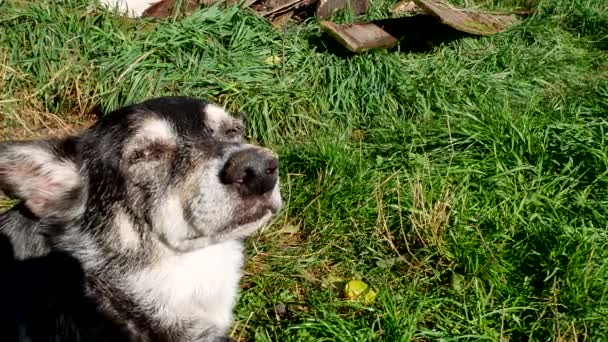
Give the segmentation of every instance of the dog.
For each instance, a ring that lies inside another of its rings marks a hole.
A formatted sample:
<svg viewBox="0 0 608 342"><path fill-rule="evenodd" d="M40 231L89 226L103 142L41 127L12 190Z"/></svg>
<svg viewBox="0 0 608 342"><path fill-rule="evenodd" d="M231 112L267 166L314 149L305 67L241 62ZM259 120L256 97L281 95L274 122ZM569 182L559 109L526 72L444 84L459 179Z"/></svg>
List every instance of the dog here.
<svg viewBox="0 0 608 342"><path fill-rule="evenodd" d="M61 138L0 142L0 191L22 201L0 216L0 294L0 335L1 341L198 341L231 341L226 335L231 322L244 262L243 240L268 223L281 207L278 155L269 150L244 142L245 121L215 104L196 98L178 96L155 98L109 112L80 134Z"/></svg>

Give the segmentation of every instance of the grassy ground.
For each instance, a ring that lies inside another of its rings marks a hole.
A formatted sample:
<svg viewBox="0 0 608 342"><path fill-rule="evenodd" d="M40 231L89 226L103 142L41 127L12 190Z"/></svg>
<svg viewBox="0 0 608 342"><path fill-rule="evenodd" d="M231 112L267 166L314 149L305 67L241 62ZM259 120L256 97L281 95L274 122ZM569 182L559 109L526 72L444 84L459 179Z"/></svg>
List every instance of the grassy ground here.
<svg viewBox="0 0 608 342"><path fill-rule="evenodd" d="M406 47L352 57L334 48L314 20L279 31L245 10L210 8L183 20L154 23L122 21L81 1L9 1L0 2L0 134L6 138L70 131L90 121L89 112L98 105L103 111L160 94L181 94L211 98L233 109L250 113L250 138L281 153L283 190L286 206L273 225L248 242L248 263L232 336L245 341L409 341L413 340L568 341L608 341L608 41L608 2L597 0L540 0L537 13L506 33L480 39L467 38L424 52L408 52ZM339 281L361 278L379 294L374 304L341 299ZM495 9L516 8L528 1L508 0L453 0L455 4ZM386 18L391 0L375 0L368 17ZM272 309L284 303L287 310Z"/></svg>

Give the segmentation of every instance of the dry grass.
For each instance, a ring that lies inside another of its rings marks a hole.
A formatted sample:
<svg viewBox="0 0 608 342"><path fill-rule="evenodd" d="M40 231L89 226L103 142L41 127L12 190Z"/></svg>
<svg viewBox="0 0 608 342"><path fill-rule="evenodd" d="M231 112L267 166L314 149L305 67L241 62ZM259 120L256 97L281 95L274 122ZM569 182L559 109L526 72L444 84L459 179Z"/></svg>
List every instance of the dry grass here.
<svg viewBox="0 0 608 342"><path fill-rule="evenodd" d="M426 195L430 192L425 190L420 179L416 179L411 183L412 191L412 204L409 219L419 241L417 241L425 247L433 246L441 255L445 256L447 252L446 247L446 241L445 237L450 217L450 210L453 200L453 196L447 188L443 189L439 200L434 200Z"/></svg>

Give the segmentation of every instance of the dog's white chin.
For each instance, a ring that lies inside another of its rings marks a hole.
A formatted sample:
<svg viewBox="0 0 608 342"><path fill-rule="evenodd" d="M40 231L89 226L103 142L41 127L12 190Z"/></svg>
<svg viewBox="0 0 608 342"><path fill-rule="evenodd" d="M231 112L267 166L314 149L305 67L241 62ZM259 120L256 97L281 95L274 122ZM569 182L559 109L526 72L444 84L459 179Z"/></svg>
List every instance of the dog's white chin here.
<svg viewBox="0 0 608 342"><path fill-rule="evenodd" d="M264 227L271 219L274 215L274 212L268 209L265 214L260 218L256 220L246 224L236 227L233 232L237 238L244 238L249 236L253 234Z"/></svg>
<svg viewBox="0 0 608 342"><path fill-rule="evenodd" d="M269 200L269 207L271 208L272 212L273 215L277 213L280 209L282 205L282 198L277 184Z"/></svg>

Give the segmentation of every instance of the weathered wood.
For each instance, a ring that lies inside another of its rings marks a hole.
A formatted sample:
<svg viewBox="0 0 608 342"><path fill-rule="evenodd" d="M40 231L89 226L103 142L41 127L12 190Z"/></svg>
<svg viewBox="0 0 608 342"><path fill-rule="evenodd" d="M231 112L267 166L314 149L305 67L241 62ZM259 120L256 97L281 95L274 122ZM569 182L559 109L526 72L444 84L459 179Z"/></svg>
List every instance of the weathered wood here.
<svg viewBox="0 0 608 342"><path fill-rule="evenodd" d="M365 13L368 9L369 5L368 0L319 0L316 12L316 14L320 19L324 19L330 16L339 10L344 9L349 9L356 15L360 15Z"/></svg>
<svg viewBox="0 0 608 342"><path fill-rule="evenodd" d="M435 16L443 23L461 31L476 35L492 35L502 31L509 26L519 22L515 16L503 14L498 14L494 12L481 11L469 9L460 9L450 5L440 0L413 0L417 6L426 12Z"/></svg>
<svg viewBox="0 0 608 342"><path fill-rule="evenodd" d="M250 7L257 2L261 0L245 0L242 6L243 8L247 8Z"/></svg>
<svg viewBox="0 0 608 342"><path fill-rule="evenodd" d="M286 25L288 21L293 17L294 11L289 11L287 12L279 15L272 19L272 25L276 28L280 28Z"/></svg>
<svg viewBox="0 0 608 342"><path fill-rule="evenodd" d="M414 2L415 1L406 0L402 0L395 5L392 10L392 13L396 14L400 14L414 12L418 10L420 10L419 9Z"/></svg>
<svg viewBox="0 0 608 342"><path fill-rule="evenodd" d="M267 5L270 8L260 13L258 13L262 16L267 17L289 9L290 8L294 6L298 3L304 1L302 0L281 0L277 1L269 1Z"/></svg>
<svg viewBox="0 0 608 342"><path fill-rule="evenodd" d="M263 2L257 6L254 6L254 10L260 15L267 18L272 19L287 12L294 11L303 7L308 6L313 4L318 0L268 0L270 1Z"/></svg>
<svg viewBox="0 0 608 342"><path fill-rule="evenodd" d="M377 48L388 48L395 45L398 42L396 38L385 31L374 23L359 23L340 25L327 21L322 21L321 25L324 30L341 44L349 50L357 53L366 51Z"/></svg>

